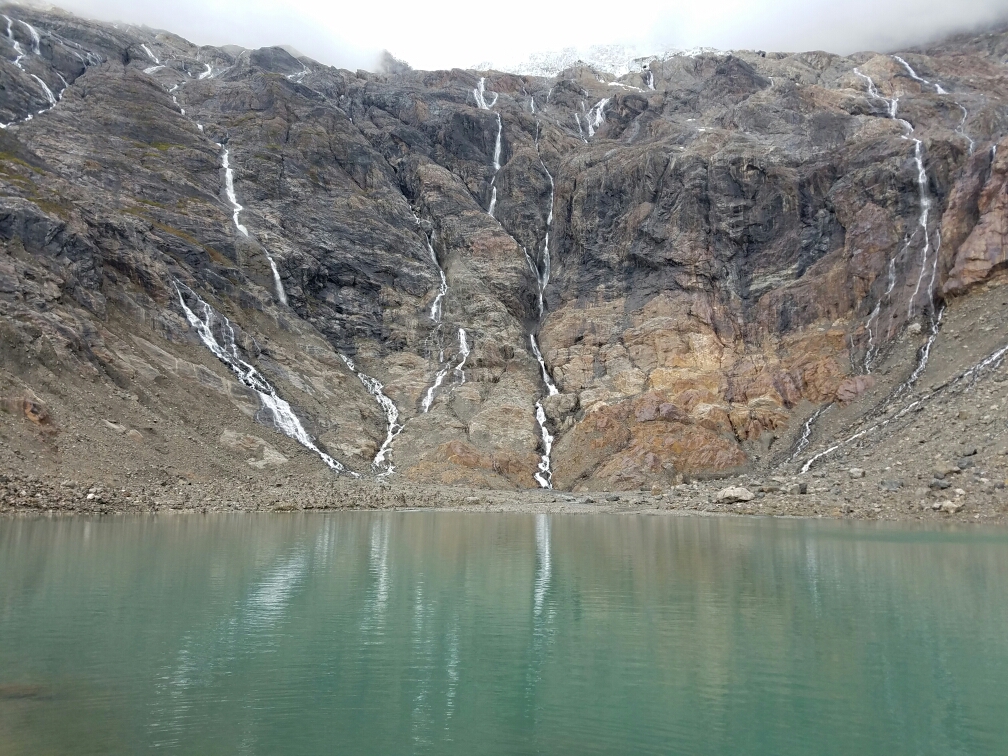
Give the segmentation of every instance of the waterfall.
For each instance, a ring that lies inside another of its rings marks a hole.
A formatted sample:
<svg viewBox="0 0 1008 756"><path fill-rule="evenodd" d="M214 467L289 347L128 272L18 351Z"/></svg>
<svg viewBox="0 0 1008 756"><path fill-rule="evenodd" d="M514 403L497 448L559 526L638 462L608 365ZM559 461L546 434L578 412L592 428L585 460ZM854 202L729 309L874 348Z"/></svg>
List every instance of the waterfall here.
<svg viewBox="0 0 1008 756"><path fill-rule="evenodd" d="M957 375L937 388L910 402L891 416L830 446L807 460L799 472L805 475L815 462L852 443L903 418L908 414L948 389L964 381L975 382L981 373L989 367L1000 365L1008 354L1008 344L1005 344L971 367ZM934 339L930 338L925 348L929 351ZM932 329L932 336L937 334L937 320Z"/></svg>
<svg viewBox="0 0 1008 756"><path fill-rule="evenodd" d="M303 80L304 76L311 72L303 62L300 61L302 66L302 71L287 75L287 79L290 81L295 81L300 84Z"/></svg>
<svg viewBox="0 0 1008 756"><path fill-rule="evenodd" d="M898 96L888 100L880 94L874 84L873 80L868 76L862 73L858 68L854 68L853 73L866 82L868 94L870 98L880 100L886 104L887 113L889 118L896 121L909 133L913 133L913 126L905 120L897 117L898 107Z"/></svg>
<svg viewBox="0 0 1008 756"><path fill-rule="evenodd" d="M32 39L32 53L39 56L41 55L40 50L40 37L36 29L30 24L20 19L21 24L26 27L29 32Z"/></svg>
<svg viewBox="0 0 1008 756"><path fill-rule="evenodd" d="M544 245L539 261L534 261L525 248L523 250L531 272L536 276L538 295L538 314L540 325L544 314L544 292L549 281L551 270L551 263L549 247L550 234L553 218L553 207L555 196L555 185L552 175L546 167L539 149L539 124L537 124L535 146L540 163L550 182L550 198ZM540 429L543 452L535 478L542 488L552 488L551 453L554 438L548 429L546 415L540 399L535 405L535 416ZM558 395L559 391L548 371L536 338L536 332L529 333L532 351L539 365L548 396Z"/></svg>
<svg viewBox="0 0 1008 756"><path fill-rule="evenodd" d="M493 102L487 103L485 96L485 77L480 77L477 86L473 91L473 92L477 105L480 109L487 110L491 109L496 103L499 95L495 92Z"/></svg>
<svg viewBox="0 0 1008 756"><path fill-rule="evenodd" d="M965 125L969 114L966 108L960 104L956 103L958 107L962 110L963 116L956 130L959 134L965 138L969 143L968 154L972 156L975 148L975 141L965 133Z"/></svg>
<svg viewBox="0 0 1008 756"><path fill-rule="evenodd" d="M929 86L934 86L938 95L943 95L947 94L940 84L931 82L919 76L905 59L894 54L892 57L899 63L902 65L912 79Z"/></svg>
<svg viewBox="0 0 1008 756"><path fill-rule="evenodd" d="M924 242L921 253L921 268L915 289L908 303L908 318L912 317L914 304L927 270L927 261L930 254L930 234L928 229L929 211L932 204L927 192L928 179L923 162L923 147L921 139L914 139L914 157L917 168L917 179L921 212L918 223L924 234ZM873 310L866 323L868 342L864 359L864 370L869 373L880 348L876 341L877 333L871 329L873 320L877 328L882 302L890 297L895 285L895 255L889 262L889 278L886 291ZM871 78L861 72L858 68L854 68L853 73L866 82L869 97L886 103L889 118L897 121L907 132L903 138L907 139L915 131L911 123L897 117L898 98L894 97L890 100L881 96ZM914 79L931 84L917 76L911 67L900 56L892 56L903 65ZM905 254L916 232L908 237L900 254ZM928 289L930 302L933 294L933 277L932 282ZM946 92L938 86L939 95Z"/></svg>
<svg viewBox="0 0 1008 756"><path fill-rule="evenodd" d="M832 404L825 404L820 407L805 421L802 434L795 446L795 449L788 461L792 462L808 447L813 426L820 416L833 406Z"/></svg>
<svg viewBox="0 0 1008 756"><path fill-rule="evenodd" d="M584 143L587 143L588 141L584 134L584 132L582 128L580 118L579 116L575 111L574 116L578 129L580 137Z"/></svg>
<svg viewBox="0 0 1008 756"><path fill-rule="evenodd" d="M241 359L234 337L234 331L228 319L218 314L190 288L177 281L172 281L184 314L190 326L194 329L205 346L235 373L241 383L257 393L263 408L269 411L275 428L315 453L336 473L348 473L358 478L357 474L346 470L343 465L319 449L305 429L287 401L280 398L275 390L256 368ZM191 299L195 299L197 306L204 316L199 318L187 304L183 289ZM223 342L218 340L213 331L216 324Z"/></svg>
<svg viewBox="0 0 1008 756"><path fill-rule="evenodd" d="M921 266L917 282L914 291L909 300L907 318L912 319L914 305L914 301L921 288L921 284L927 272L927 263L930 250L930 238L928 228L928 220L931 202L927 192L928 179L923 162L922 143L920 139L915 139L915 161L918 171L919 202L921 210L921 214L918 223L924 234L924 245L921 252ZM933 300L933 292L929 288L928 293L928 302Z"/></svg>
<svg viewBox="0 0 1008 756"><path fill-rule="evenodd" d="M355 363L347 356L340 354L340 356L349 369L356 375L368 392L373 396L386 415L387 425L387 434L372 463L374 471L382 470L377 476L384 477L394 472L395 468L390 459L392 441L403 431L403 426L398 423L399 412L394 402L383 393L384 384L357 369Z"/></svg>
<svg viewBox="0 0 1008 756"><path fill-rule="evenodd" d="M22 70L24 70L20 62L24 55L23 49L21 47L19 42L14 37L12 29L12 19L4 14L3 18L6 19L7 24L6 33L8 38L11 42L17 56L13 62L15 66Z"/></svg>
<svg viewBox="0 0 1008 756"><path fill-rule="evenodd" d="M605 123L604 107L609 103L610 98L603 98L590 109L586 115L588 136L593 138L595 131Z"/></svg>
<svg viewBox="0 0 1008 756"><path fill-rule="evenodd" d="M647 78L646 85L649 90L655 90L654 81L654 77L653 72L649 69L647 72Z"/></svg>
<svg viewBox="0 0 1008 756"><path fill-rule="evenodd" d="M154 53L148 48L146 44L141 44L141 47L144 51L155 64L160 64L160 61Z"/></svg>
<svg viewBox="0 0 1008 756"><path fill-rule="evenodd" d="M203 80L207 78L212 78L213 70L211 64L207 63L206 66L206 70L198 75L197 78L199 80Z"/></svg>
<svg viewBox="0 0 1008 756"><path fill-rule="evenodd" d="M414 217L418 226L424 233L425 239L430 257L440 276L440 285L430 310L430 319L434 323L438 352L438 362L439 368L433 384L429 387L421 404L423 412L427 413L432 405L437 390L442 384L451 367L445 364L444 355L442 326L443 310L443 299L449 291L445 272L439 262L433 246L431 236L423 230L420 217L414 211Z"/></svg>
<svg viewBox="0 0 1008 756"><path fill-rule="evenodd" d="M61 74L57 73L64 85L59 95L55 95L45 81L35 74L28 73L40 87L50 106L37 111L38 115L44 114L53 108L62 97L68 84ZM8 15L2 15L7 23L6 34L18 56L12 62L19 70L26 71L20 61L25 57L24 51L14 36L12 27L13 21ZM40 38L36 29L25 21L17 21L27 28L32 38L32 53L40 56ZM6 124L0 124L0 128L6 129L11 125L20 121L14 121ZM34 114L30 114L24 118L20 122L31 120Z"/></svg>
<svg viewBox="0 0 1008 756"><path fill-rule="evenodd" d="M458 338L459 342L459 354L461 359L454 369L455 373L460 379L459 385L464 385L466 381L464 366L470 353L470 348L468 344L466 332L464 328L459 328Z"/></svg>
<svg viewBox="0 0 1008 756"><path fill-rule="evenodd" d="M425 414L428 412L434 400L436 391L441 386L451 367L450 365L442 365L435 378L433 384L429 387L421 404L422 410Z"/></svg>
<svg viewBox="0 0 1008 756"><path fill-rule="evenodd" d="M493 162L494 174L491 181L492 194L488 210L488 214L493 218L497 197L497 193L495 181L501 167L500 163L502 128L502 122L500 114L497 114L498 129L493 156Z"/></svg>
<svg viewBox="0 0 1008 756"><path fill-rule="evenodd" d="M229 150L218 143L218 147L223 149L222 166L225 171L225 186L226 194L233 210L233 221L238 231L245 237L249 236L247 229L239 220L239 214L245 208L237 202L234 186L233 172L229 160ZM264 252L271 267L277 295L280 302L286 306L288 302L278 268L272 255L263 247ZM183 109L182 114L185 114Z"/></svg>

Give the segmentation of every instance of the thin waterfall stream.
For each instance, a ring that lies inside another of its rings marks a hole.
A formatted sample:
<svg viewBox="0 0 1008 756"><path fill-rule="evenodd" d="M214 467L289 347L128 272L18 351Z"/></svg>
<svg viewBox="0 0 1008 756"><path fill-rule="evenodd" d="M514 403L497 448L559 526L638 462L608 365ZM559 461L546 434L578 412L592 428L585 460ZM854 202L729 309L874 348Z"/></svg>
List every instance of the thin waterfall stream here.
<svg viewBox="0 0 1008 756"><path fill-rule="evenodd" d="M534 260L523 247L526 259L532 273L536 276L538 295L538 318L540 327L544 313L544 293L549 281L551 270L551 263L549 246L553 217L553 208L555 196L555 186L553 178L542 158L539 147L539 124L537 123L535 145L540 164L550 183L550 197L543 250L539 260ZM543 453L534 478L542 488L552 488L551 454L554 437L549 430L542 400L538 399L535 404L535 415L540 431ZM548 396L558 395L559 391L548 371L537 340L536 331L529 334L532 351L539 365Z"/></svg>
<svg viewBox="0 0 1008 756"><path fill-rule="evenodd" d="M229 159L229 150L219 143L218 147L223 150L222 161L222 166L225 172L225 184L226 194L233 210L233 220L237 230L245 237L249 236L247 228L239 221L239 215L244 208L237 200L234 185L233 171ZM283 305L287 306L288 302L278 268L272 255L263 247L264 253L271 267L278 299Z"/></svg>
<svg viewBox="0 0 1008 756"><path fill-rule="evenodd" d="M334 471L358 477L356 473L349 471L339 462L318 448L287 401L281 398L274 388L256 368L241 358L235 339L234 330L228 318L219 314L190 288L184 284L174 280L173 285L178 296L180 306L189 324L196 332L202 342L216 357L233 371L242 384L256 392L263 408L269 412L275 428L315 453ZM203 313L201 318L186 302L187 297L195 301L196 308Z"/></svg>

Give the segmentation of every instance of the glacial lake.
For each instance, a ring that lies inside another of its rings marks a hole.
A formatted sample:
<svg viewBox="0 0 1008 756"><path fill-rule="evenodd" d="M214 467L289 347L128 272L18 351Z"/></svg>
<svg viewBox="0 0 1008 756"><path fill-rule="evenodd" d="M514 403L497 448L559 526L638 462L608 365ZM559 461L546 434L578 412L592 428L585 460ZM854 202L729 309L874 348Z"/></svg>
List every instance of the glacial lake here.
<svg viewBox="0 0 1008 756"><path fill-rule="evenodd" d="M1008 531L985 529L942 530L811 521L603 515L593 516L400 512L316 514L0 519L0 754L712 754L1008 754Z"/></svg>

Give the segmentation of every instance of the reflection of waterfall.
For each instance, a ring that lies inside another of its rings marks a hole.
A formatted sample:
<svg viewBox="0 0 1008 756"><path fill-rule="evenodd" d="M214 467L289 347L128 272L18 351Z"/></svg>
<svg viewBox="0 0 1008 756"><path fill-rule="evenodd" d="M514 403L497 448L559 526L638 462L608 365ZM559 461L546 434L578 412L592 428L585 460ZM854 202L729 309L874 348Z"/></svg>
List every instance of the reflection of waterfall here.
<svg viewBox="0 0 1008 756"><path fill-rule="evenodd" d="M380 478L390 474L396 470L390 458L392 441L403 431L403 426L398 423L399 411L393 401L383 393L384 385L377 380L358 370L354 362L347 356L340 354L340 356L349 369L355 374L368 391L375 399L386 415L387 425L387 434L372 463L372 467L379 472Z"/></svg>
<svg viewBox="0 0 1008 756"><path fill-rule="evenodd" d="M308 571L308 561L305 553L299 550L265 576L248 600L248 625L261 630L272 626L278 622L286 611L291 598L296 589L304 580Z"/></svg>
<svg viewBox="0 0 1008 756"><path fill-rule="evenodd" d="M447 662L446 669L447 679L446 702L446 719L450 719L454 711L454 703L459 681L459 637L458 618L457 613L453 618L447 636Z"/></svg>
<svg viewBox="0 0 1008 756"><path fill-rule="evenodd" d="M207 686L216 677L235 673L240 656L268 650L274 650L280 639L273 630L287 617L291 602L305 583L309 573L309 557L303 546L298 546L253 584L244 598L235 604L229 616L223 618L208 639L199 630L186 632L182 637L175 661L157 677L154 684L159 697L165 697L164 702L156 701L147 728L157 736L159 746L179 746L180 737L186 734L192 716L190 688Z"/></svg>
<svg viewBox="0 0 1008 756"><path fill-rule="evenodd" d="M233 171L229 162L229 150L218 144L220 148L224 149L222 159L222 166L225 171L225 188L228 199L232 206L234 224L239 232L248 237L248 230L239 220L239 214L245 208L237 202L234 184ZM278 298L282 304L287 305L287 299L277 266L273 258L267 250L263 248L272 270Z"/></svg>
<svg viewBox="0 0 1008 756"><path fill-rule="evenodd" d="M275 390L256 368L241 359L235 341L233 328L227 318L219 315L209 305L184 284L173 282L182 309L190 325L197 333L204 345L236 374L242 384L256 392L263 408L269 412L275 428L317 454L330 468L339 473L347 472L341 464L319 449L305 430L289 403L278 396ZM196 301L196 307L203 312L202 318L198 317L185 301L187 296ZM215 330L219 333L223 343L218 340Z"/></svg>
<svg viewBox="0 0 1008 756"><path fill-rule="evenodd" d="M369 572L374 582L366 600L362 630L367 635L381 635L384 629L390 589L390 580L388 560L389 544L389 523L387 518L381 517L372 522L369 557ZM365 637L365 643L371 643L369 639Z"/></svg>
<svg viewBox="0 0 1008 756"><path fill-rule="evenodd" d="M541 618L546 594L550 586L551 576L551 558L550 521L547 514L536 514L536 574L533 597L533 615L536 619Z"/></svg>
<svg viewBox="0 0 1008 756"><path fill-rule="evenodd" d="M541 670L546 659L548 647L553 634L552 625L556 612L547 599L552 583L551 524L550 516L538 513L535 517L535 567L532 600L532 645L530 657L530 664L526 677L526 695L530 705L534 705L533 698L540 680Z"/></svg>

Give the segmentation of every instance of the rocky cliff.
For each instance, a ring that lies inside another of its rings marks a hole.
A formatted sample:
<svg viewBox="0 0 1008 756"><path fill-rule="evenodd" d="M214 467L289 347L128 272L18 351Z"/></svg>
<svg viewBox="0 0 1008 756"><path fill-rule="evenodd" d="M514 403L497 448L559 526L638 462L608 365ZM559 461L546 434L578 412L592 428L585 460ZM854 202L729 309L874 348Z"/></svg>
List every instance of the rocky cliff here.
<svg viewBox="0 0 1008 756"><path fill-rule="evenodd" d="M899 340L921 348L905 379L916 380L947 299L965 295L1006 267L1008 33L963 37L897 55L739 52L660 56L621 78L580 65L551 78L459 70L424 72L391 62L382 73L339 71L282 50L199 47L167 32L106 24L10 5L0 19L0 367L5 395L52 405L51 454L79 455L104 444L101 434L58 437L76 408L136 416L122 463L155 468L184 452L221 475L286 464L267 425L299 443L304 464L330 465L335 474L499 488L630 489L778 464L806 444L815 408L856 401Z"/></svg>

